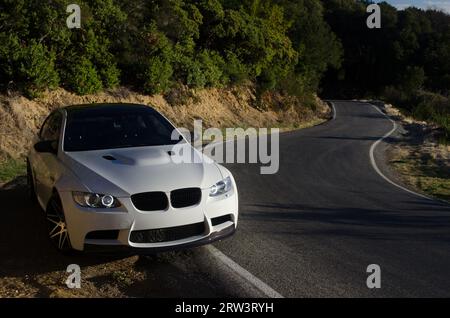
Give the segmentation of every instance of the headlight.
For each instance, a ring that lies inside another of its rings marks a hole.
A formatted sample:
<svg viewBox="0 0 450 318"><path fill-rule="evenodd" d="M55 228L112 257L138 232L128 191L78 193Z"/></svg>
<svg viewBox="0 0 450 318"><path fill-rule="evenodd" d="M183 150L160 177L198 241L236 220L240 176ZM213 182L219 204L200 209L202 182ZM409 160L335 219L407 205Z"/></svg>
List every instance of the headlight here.
<svg viewBox="0 0 450 318"><path fill-rule="evenodd" d="M100 208L115 208L121 205L118 199L110 195L97 194L93 193L77 192L73 192L73 197L75 202L79 205L83 207Z"/></svg>
<svg viewBox="0 0 450 318"><path fill-rule="evenodd" d="M213 197L216 196L218 196L224 194L228 192L232 189L232 182L230 177L228 177L218 182L210 188L210 192L209 195Z"/></svg>

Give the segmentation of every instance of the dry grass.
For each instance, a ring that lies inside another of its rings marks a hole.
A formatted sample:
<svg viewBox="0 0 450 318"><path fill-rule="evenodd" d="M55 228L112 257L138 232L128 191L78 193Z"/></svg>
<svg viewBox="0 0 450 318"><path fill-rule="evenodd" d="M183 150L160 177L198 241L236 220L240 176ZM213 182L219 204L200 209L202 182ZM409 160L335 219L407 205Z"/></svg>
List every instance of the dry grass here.
<svg viewBox="0 0 450 318"><path fill-rule="evenodd" d="M435 154L444 150L444 146L435 145L436 149L424 149L424 147L405 144L401 144L393 147L391 153L391 157L389 161L404 183L417 190L428 195L445 200L450 201L450 168L448 159L443 159Z"/></svg>
<svg viewBox="0 0 450 318"><path fill-rule="evenodd" d="M389 162L403 183L419 192L438 198L445 200L450 201L450 146L439 142L439 137L433 125L429 125L425 122L416 120L403 116L400 111L391 105L387 105L386 109L389 115L395 117L402 122L403 126L407 131L406 139L393 145L390 149L388 154Z"/></svg>

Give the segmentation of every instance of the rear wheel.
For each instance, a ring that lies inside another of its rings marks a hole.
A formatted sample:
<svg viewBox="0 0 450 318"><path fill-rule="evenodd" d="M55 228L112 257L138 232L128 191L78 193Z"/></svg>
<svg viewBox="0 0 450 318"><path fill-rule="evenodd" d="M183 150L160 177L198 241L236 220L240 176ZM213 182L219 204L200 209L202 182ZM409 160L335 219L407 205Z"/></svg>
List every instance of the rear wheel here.
<svg viewBox="0 0 450 318"><path fill-rule="evenodd" d="M58 195L54 194L50 200L49 204L46 211L46 217L48 233L50 239L57 249L63 252L68 252L72 250L71 244L69 238L66 222L62 205L61 201Z"/></svg>

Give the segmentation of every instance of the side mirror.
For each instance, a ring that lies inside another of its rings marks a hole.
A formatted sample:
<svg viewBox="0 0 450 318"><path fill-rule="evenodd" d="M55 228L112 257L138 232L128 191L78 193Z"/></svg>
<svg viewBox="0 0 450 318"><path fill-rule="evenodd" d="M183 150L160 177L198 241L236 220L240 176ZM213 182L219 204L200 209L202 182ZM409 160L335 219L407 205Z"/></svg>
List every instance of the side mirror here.
<svg viewBox="0 0 450 318"><path fill-rule="evenodd" d="M57 141L39 141L41 142L37 142L34 146L34 149L39 153L50 153L57 154Z"/></svg>

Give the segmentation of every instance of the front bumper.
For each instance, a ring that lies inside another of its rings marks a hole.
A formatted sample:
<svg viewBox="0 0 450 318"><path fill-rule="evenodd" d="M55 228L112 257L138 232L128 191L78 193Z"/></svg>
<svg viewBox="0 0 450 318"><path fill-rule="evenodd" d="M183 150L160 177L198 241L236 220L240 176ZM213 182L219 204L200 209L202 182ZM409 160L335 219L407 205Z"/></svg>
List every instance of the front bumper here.
<svg viewBox="0 0 450 318"><path fill-rule="evenodd" d="M141 253L150 253L204 245L229 236L233 234L236 228L238 219L238 195L235 188L225 195L214 197L209 197L208 189L202 190L202 200L198 205L190 207L176 209L171 206L165 211L141 211L136 209L129 197L119 199L123 205L119 208L108 210L99 210L79 207L74 201L71 192L60 193L63 205L70 240L73 248L82 252L85 248L94 249L107 249L107 247L121 247ZM138 231L157 230L203 223L204 227L203 231L192 236L179 237L175 240L156 242L134 242L130 238L132 231ZM117 236L113 238L90 238L88 234L97 231L117 231ZM229 215L229 220L219 224L215 221L218 217Z"/></svg>

